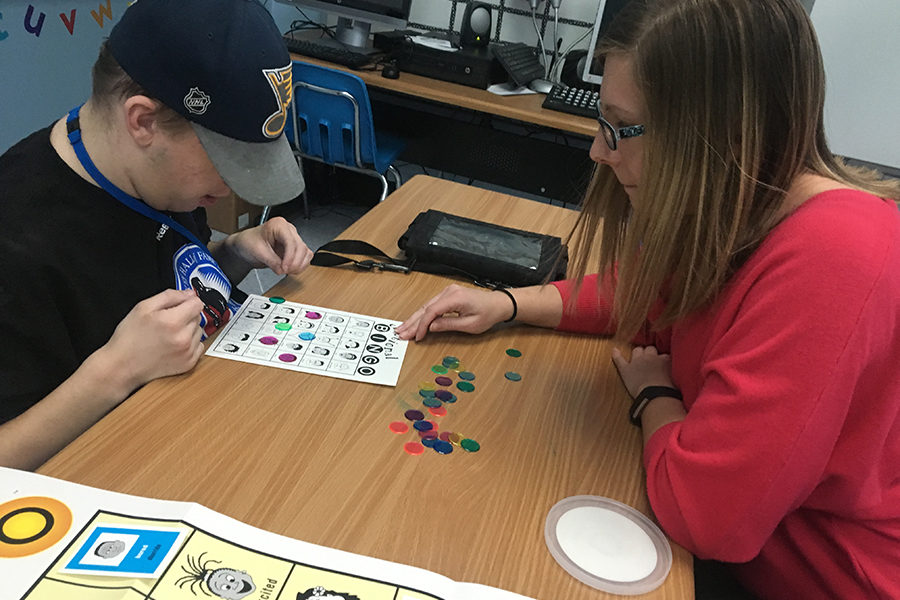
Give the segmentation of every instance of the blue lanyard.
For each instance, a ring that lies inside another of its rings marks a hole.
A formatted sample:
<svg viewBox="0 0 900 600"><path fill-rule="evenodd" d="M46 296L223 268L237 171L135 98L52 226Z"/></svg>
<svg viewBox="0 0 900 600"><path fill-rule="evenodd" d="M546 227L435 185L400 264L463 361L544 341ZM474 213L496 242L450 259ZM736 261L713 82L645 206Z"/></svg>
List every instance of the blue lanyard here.
<svg viewBox="0 0 900 600"><path fill-rule="evenodd" d="M205 249L206 245L199 240L195 234L173 219L120 189L107 179L97 168L88 154L81 138L80 125L78 121L81 106L77 106L68 113L67 122L68 138L81 164L92 178L107 192L127 207L176 231L198 247Z"/></svg>

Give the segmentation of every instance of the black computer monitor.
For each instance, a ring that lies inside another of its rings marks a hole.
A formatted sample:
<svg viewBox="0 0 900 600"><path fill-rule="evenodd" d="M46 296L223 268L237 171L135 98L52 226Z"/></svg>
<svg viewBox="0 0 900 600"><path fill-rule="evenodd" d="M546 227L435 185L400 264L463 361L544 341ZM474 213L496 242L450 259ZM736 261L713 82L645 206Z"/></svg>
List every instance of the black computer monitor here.
<svg viewBox="0 0 900 600"><path fill-rule="evenodd" d="M386 25L395 29L404 29L409 17L411 0L275 0L281 3L319 11L329 15L334 15L339 18L334 38L339 42L354 49L364 49L371 46L369 38L372 24L377 23Z"/></svg>
<svg viewBox="0 0 900 600"><path fill-rule="evenodd" d="M602 82L603 68L602 62L596 60L596 49L616 15L631 0L600 0L597 11L590 42L582 76L584 82L598 85Z"/></svg>

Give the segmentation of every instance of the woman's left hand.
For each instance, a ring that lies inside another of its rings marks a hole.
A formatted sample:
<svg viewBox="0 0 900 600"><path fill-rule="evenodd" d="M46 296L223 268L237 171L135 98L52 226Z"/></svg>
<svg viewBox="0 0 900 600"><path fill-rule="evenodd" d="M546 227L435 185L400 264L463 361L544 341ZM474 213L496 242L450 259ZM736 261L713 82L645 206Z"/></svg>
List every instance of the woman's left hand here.
<svg viewBox="0 0 900 600"><path fill-rule="evenodd" d="M630 395L635 398L646 386L660 386L675 387L671 375L671 356L667 354L659 354L655 346L635 347L632 351L630 360L626 359L617 347L612 350L612 359Z"/></svg>
<svg viewBox="0 0 900 600"><path fill-rule="evenodd" d="M261 225L233 234L225 240L224 245L231 254L245 262L248 268L267 267L278 275L299 273L309 265L313 254L298 234L296 227L281 217L273 217Z"/></svg>

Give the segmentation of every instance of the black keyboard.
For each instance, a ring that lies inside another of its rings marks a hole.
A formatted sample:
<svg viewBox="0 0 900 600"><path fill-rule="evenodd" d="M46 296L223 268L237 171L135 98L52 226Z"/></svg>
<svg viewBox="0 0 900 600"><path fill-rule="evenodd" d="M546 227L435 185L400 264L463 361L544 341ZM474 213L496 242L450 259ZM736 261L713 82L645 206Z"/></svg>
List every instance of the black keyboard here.
<svg viewBox="0 0 900 600"><path fill-rule="evenodd" d="M358 68L369 64L374 61L371 55L329 45L310 40L298 39L285 34L283 39L287 48L290 52L330 62L352 68Z"/></svg>
<svg viewBox="0 0 900 600"><path fill-rule="evenodd" d="M544 78L545 72L544 67L540 62L533 48L523 43L512 43L510 44L492 44L491 49L494 56L508 74L513 83L518 87L524 86L536 79Z"/></svg>
<svg viewBox="0 0 900 600"><path fill-rule="evenodd" d="M542 107L581 116L597 118L597 106L599 92L586 89L555 84L542 103Z"/></svg>

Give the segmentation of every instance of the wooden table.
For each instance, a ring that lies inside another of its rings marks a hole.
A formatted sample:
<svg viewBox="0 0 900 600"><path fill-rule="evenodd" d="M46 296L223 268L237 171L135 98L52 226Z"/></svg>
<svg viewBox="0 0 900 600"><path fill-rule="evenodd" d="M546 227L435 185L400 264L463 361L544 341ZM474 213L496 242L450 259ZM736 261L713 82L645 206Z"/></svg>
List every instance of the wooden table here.
<svg viewBox="0 0 900 600"><path fill-rule="evenodd" d="M382 78L380 64L355 69L293 53L291 59L355 74L365 82L373 105L376 131L387 132L406 141L406 148L399 158L404 161L427 168L455 174L471 181L483 181L528 195L550 198L561 203L576 203L580 201L594 165L587 154L598 127L596 119L543 108L544 94L501 96L482 89L402 71L397 79ZM296 35L315 40L321 33L307 30Z"/></svg>
<svg viewBox="0 0 900 600"><path fill-rule="evenodd" d="M546 94L533 94L510 96L501 96L482 89L401 71L399 79L389 79L381 76L380 70L357 70L306 56L292 54L292 59L353 73L365 81L367 86L399 94L499 116L527 123L593 138L597 131L597 119L541 108Z"/></svg>
<svg viewBox="0 0 900 600"><path fill-rule="evenodd" d="M608 496L649 514L640 461L641 435L626 419L627 397L609 360L609 341L516 325L479 336L441 334L409 346L397 387L392 388L282 370L204 356L191 373L150 383L42 467L40 473L88 485L141 496L196 502L249 524L301 540L429 569L455 579L498 587L543 600L596 599L610 597L577 581L556 564L544 544L543 529L548 510L562 498L582 494ZM431 208L530 230L565 236L575 219L574 211L418 175L349 228L341 237L366 240L389 252L417 212ZM402 320L449 282L423 273L405 274L312 267L299 277L285 279L269 293L315 305ZM418 404L418 383L434 378L429 368L447 355L455 355L477 376L475 393L464 394L441 421L441 428L463 432L482 444L478 453L406 455L401 446L416 436L391 434L387 424L402 417L405 406ZM664 585L646 597L693 598L691 555L673 543L674 565ZM509 369L523 374L522 382L512 383L502 376ZM515 360L503 352L513 346L524 354Z"/></svg>

